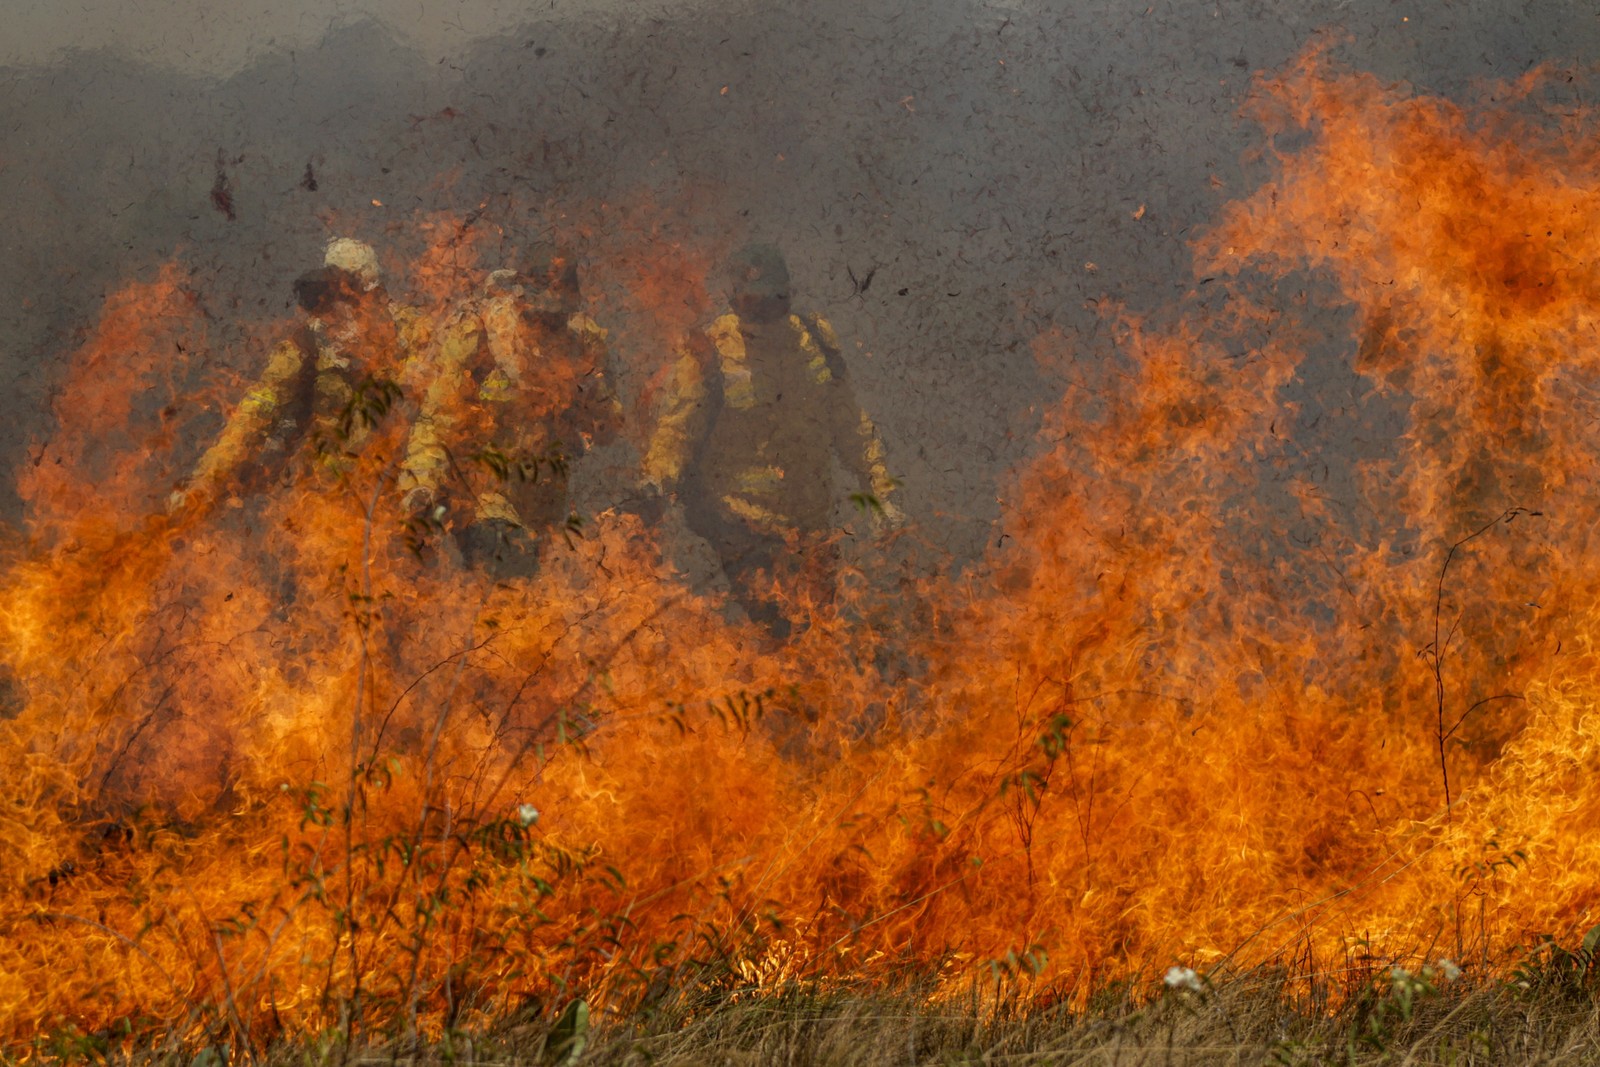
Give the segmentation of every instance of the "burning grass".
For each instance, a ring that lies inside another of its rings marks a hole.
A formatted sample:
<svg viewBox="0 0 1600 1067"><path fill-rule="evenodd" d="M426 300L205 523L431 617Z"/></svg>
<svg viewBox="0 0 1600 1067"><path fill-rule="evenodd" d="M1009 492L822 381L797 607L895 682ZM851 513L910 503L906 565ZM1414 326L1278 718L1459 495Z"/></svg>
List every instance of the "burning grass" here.
<svg viewBox="0 0 1600 1067"><path fill-rule="evenodd" d="M62 432L23 481L34 525L4 571L1 619L11 680L0 735L0 899L0 1039L22 1052L39 1036L314 1052L422 1041L443 1057L462 1034L511 1054L574 1003L602 1018L592 1056L692 1058L710 1042L732 1059L806 1047L823 1063L893 1046L914 1059L978 1054L1228 1055L1263 1044L1315 1059L1330 1049L1554 1047L1593 1029L1585 932L1596 923L1596 715L1592 322L1600 297L1589 264L1593 139L1542 125L1505 147L1528 93L1476 113L1378 86L1312 55L1259 90L1262 121L1301 138L1197 246L1201 268L1229 285L1228 300L1185 304L1167 326L1113 312L1110 351L1077 353L1046 337L1036 347L1063 384L1037 459L1006 488L1008 542L958 576L903 580L870 550L840 573L834 598L776 583L796 636L781 645L681 581L657 529L620 509L593 516L568 546L553 536L536 576L496 581L411 522L394 483L434 343L494 265L438 219L395 312L361 328L373 355L335 434L303 442L267 485L169 508L187 396L217 384L149 353L205 351L204 318L176 266L117 295L77 361ZM1317 338L1297 272L1311 267L1351 311L1358 372L1405 415L1400 433L1352 471L1361 506L1323 491L1289 395ZM589 272L599 314L653 339L682 328L701 256L674 250L666 279L644 285L637 254ZM1179 985L1155 1000L1106 998L1174 967ZM611 341L639 384L660 371L619 329ZM1479 985L1443 982L1441 956L1467 966Z"/></svg>

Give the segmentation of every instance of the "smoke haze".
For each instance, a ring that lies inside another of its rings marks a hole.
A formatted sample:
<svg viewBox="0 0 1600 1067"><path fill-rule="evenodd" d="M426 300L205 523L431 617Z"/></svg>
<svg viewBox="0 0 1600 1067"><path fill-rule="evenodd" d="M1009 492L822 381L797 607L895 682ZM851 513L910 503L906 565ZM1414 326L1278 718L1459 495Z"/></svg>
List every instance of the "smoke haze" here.
<svg viewBox="0 0 1600 1067"><path fill-rule="evenodd" d="M1312 42L1335 34L1332 55L1356 68L1445 95L1595 52L1600 26L1576 5L1549 5L1534 20L1515 4L1271 3L852 3L669 5L379 2L263 5L247 16L196 0L142 9L106 2L69 9L38 5L12 16L0 102L0 195L4 195L0 377L9 398L0 455L33 460L50 432L61 366L109 291L175 257L203 280L199 297L216 329L214 359L248 378L257 354L245 334L287 309L290 282L336 231L373 241L393 266L421 246L413 221L432 211L486 212L514 244L566 224L594 234L618 224L651 231L660 242L717 253L748 237L777 242L789 253L799 303L831 316L844 339L862 398L878 419L912 516L940 520L941 547L968 557L991 535L1005 476L1035 445L1038 409L1056 390L1038 370L1031 343L1053 329L1084 359L1094 359L1108 306L1158 314L1196 286L1187 241L1253 179L1245 160L1260 134L1240 113L1254 72L1277 68ZM1356 387L1345 327L1290 391L1311 416L1327 408L1329 442L1360 436L1338 422ZM232 218L211 196L225 181ZM7 484L0 501L14 519L17 499ZM656 343L621 330L618 345Z"/></svg>

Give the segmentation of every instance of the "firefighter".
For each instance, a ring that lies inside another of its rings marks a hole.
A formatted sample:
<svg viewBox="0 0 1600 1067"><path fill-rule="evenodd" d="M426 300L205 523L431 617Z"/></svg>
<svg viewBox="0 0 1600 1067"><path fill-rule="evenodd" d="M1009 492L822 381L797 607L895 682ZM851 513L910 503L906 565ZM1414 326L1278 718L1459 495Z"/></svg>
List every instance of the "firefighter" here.
<svg viewBox="0 0 1600 1067"><path fill-rule="evenodd" d="M749 616L782 640L790 624L760 585L759 575L796 561L809 570L820 599L831 597L834 551L827 545L837 499L832 470L835 457L857 483L857 501L868 508L879 526L897 525L903 518L890 497L895 484L886 471L883 446L869 416L857 405L833 328L822 317L797 313L791 308L789 271L778 248L757 244L742 249L730 262L730 308L688 341L672 369L643 462L646 489L677 498L689 526L715 549L733 592Z"/></svg>
<svg viewBox="0 0 1600 1067"><path fill-rule="evenodd" d="M272 349L265 372L231 415L215 443L201 457L190 477L169 499L169 511L179 513L209 504L228 491L260 491L274 475L287 477L301 444L311 438L320 467L337 472L370 430L370 419L353 416L352 408L365 402L384 410L395 398L389 376L398 373L409 338L418 330L414 315L390 304L383 289L376 256L370 245L348 238L336 238L327 243L323 266L298 277L293 288L303 319L299 328Z"/></svg>
<svg viewBox="0 0 1600 1067"><path fill-rule="evenodd" d="M442 327L399 479L405 511L429 524L449 526L464 562L505 579L535 572L540 538L569 526L569 465L592 446L610 443L621 424L621 409L607 377L606 331L581 310L579 275L570 252L539 244L515 267L491 273L482 295L458 309Z"/></svg>

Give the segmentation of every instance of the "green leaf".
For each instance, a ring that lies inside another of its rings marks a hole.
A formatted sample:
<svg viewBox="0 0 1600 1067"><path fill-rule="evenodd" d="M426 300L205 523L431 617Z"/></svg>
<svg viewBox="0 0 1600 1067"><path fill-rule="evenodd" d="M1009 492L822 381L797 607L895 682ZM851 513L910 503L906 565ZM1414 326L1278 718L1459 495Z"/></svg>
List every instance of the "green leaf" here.
<svg viewBox="0 0 1600 1067"><path fill-rule="evenodd" d="M873 494L857 492L849 495L850 501L860 513L882 516L886 511L881 500Z"/></svg>
<svg viewBox="0 0 1600 1067"><path fill-rule="evenodd" d="M1579 952L1580 958L1587 962L1593 961L1600 950L1600 925L1596 925L1587 932L1582 940Z"/></svg>
<svg viewBox="0 0 1600 1067"><path fill-rule="evenodd" d="M545 1045L544 1062L550 1067L566 1067L576 1061L586 1046L589 1027L589 1007L583 999L575 999L565 1008L552 1026Z"/></svg>

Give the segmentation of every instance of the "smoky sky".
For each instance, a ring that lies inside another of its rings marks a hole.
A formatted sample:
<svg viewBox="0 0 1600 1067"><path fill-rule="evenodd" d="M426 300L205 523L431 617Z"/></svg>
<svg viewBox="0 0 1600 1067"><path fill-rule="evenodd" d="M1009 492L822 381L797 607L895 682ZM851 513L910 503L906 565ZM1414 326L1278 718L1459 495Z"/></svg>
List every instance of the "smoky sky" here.
<svg viewBox="0 0 1600 1067"><path fill-rule="evenodd" d="M6 395L0 452L14 468L50 434L65 360L113 289L176 256L202 279L208 314L222 324L286 310L291 284L335 228L386 245L405 245L404 221L428 210L488 211L535 236L554 204L609 201L653 204L674 240L766 239L787 250L799 303L830 316L842 336L861 398L877 418L909 512L933 523L945 548L969 556L992 537L1007 474L1038 447L1038 411L1060 392L1038 368L1032 342L1050 329L1088 351L1101 342L1105 301L1157 316L1196 286L1187 241L1265 172L1249 155L1261 135L1240 112L1254 72L1278 68L1314 41L1330 40L1337 61L1418 90L1459 97L1478 80L1516 77L1539 63L1572 64L1596 53L1600 24L1587 5L1343 0L1238 3L865 0L709 5L406 3L263 5L249 16L197 0L134 6L102 2L13 12L0 75L0 234L0 384ZM1298 404L1335 409L1354 387L1334 328L1327 358L1298 385ZM0 515L20 517L14 486L0 484ZM214 201L219 173L226 175L230 213Z"/></svg>

